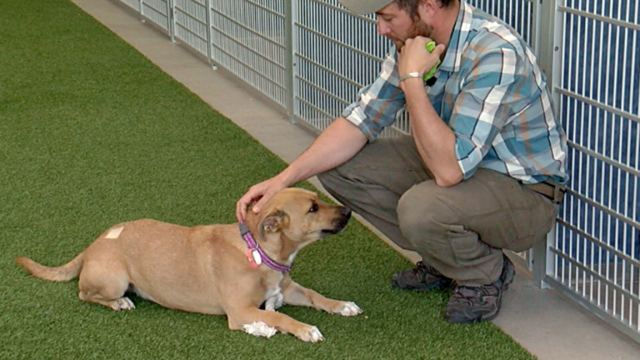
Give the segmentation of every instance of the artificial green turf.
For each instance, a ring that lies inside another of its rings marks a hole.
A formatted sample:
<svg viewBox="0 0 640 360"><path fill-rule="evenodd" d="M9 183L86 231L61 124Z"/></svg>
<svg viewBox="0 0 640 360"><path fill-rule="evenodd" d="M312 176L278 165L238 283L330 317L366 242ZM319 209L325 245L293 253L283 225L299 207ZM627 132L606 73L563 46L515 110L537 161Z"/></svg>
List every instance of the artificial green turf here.
<svg viewBox="0 0 640 360"><path fill-rule="evenodd" d="M531 359L531 355L490 323L457 327L444 322L442 312L449 294L445 292L417 293L392 290L387 279L395 272L411 265L355 220L341 233L300 252L291 275L295 280L330 297L357 302L365 314L352 318L333 316L310 309L285 306L280 311L318 327L327 339L319 344L306 344L287 334L266 339L227 329L226 318L168 310L136 298L137 310L118 312L77 300L77 282L51 283L28 276L13 260L18 256L28 256L47 265L63 264L85 248L98 234L114 223L141 218L152 218L184 225L234 222L234 202L253 184L279 172L286 165L231 122L156 67L136 51L67 0L0 0L0 205L0 359L200 359L294 359Z"/></svg>

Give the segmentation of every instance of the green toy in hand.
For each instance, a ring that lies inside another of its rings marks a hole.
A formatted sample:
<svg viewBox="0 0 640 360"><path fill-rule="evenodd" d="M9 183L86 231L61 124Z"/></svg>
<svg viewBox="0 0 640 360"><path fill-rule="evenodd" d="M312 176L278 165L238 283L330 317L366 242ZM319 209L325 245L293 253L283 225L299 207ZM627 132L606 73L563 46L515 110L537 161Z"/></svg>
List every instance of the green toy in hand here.
<svg viewBox="0 0 640 360"><path fill-rule="evenodd" d="M441 62L442 61L438 60L434 67L424 74L423 80L426 81L433 77L437 69ZM436 45L437 44L433 41L426 43L425 48L431 53L435 49Z"/></svg>

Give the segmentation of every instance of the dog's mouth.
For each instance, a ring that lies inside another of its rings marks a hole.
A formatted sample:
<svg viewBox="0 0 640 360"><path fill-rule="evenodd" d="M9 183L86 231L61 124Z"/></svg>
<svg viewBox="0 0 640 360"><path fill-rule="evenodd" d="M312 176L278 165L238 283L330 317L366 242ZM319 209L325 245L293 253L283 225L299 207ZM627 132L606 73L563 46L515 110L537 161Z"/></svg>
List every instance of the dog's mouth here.
<svg viewBox="0 0 640 360"><path fill-rule="evenodd" d="M321 230L321 237L323 237L339 233L341 231L345 228L351 216L351 210L347 208L342 208L339 216L333 220L333 228L325 229Z"/></svg>
<svg viewBox="0 0 640 360"><path fill-rule="evenodd" d="M336 234L344 229L345 226L341 226L339 227L338 227L330 229L325 229L321 230L321 237L323 237L331 235Z"/></svg>

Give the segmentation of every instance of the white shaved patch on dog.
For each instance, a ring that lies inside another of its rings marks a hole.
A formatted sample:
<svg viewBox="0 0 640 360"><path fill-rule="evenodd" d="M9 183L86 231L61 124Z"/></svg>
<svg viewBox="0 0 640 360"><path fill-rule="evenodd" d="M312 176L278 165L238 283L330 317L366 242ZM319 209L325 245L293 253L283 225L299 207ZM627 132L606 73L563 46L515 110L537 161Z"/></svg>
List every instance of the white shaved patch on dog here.
<svg viewBox="0 0 640 360"><path fill-rule="evenodd" d="M120 235L122 232L124 228L124 226L119 227L115 228L114 228L109 231L105 237L108 239L117 239Z"/></svg>
<svg viewBox="0 0 640 360"><path fill-rule="evenodd" d="M283 293L279 292L274 295L268 298L267 299L265 305L265 310L270 311L275 311L275 310L283 305L283 300L284 298Z"/></svg>
<svg viewBox="0 0 640 360"><path fill-rule="evenodd" d="M130 310L135 309L135 306L133 302L127 297L123 297L119 299L117 299L115 303L112 303L112 308L117 311Z"/></svg>
<svg viewBox="0 0 640 360"><path fill-rule="evenodd" d="M252 323L243 325L243 330L249 334L256 336L261 336L269 338L277 333L276 328L270 326L263 322L254 322Z"/></svg>

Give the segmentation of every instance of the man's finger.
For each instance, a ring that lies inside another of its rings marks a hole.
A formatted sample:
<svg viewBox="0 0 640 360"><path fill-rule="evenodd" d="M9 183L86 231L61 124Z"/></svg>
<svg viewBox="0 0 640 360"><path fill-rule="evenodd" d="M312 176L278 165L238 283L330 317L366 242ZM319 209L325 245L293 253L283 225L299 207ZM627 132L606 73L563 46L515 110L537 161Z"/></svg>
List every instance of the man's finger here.
<svg viewBox="0 0 640 360"><path fill-rule="evenodd" d="M238 201L236 205L236 215L237 219L239 222L243 222L246 216L246 205L244 202L240 201Z"/></svg>
<svg viewBox="0 0 640 360"><path fill-rule="evenodd" d="M259 212L264 204L272 197L272 194L270 193L266 193L252 206L251 211L255 214L259 213Z"/></svg>
<svg viewBox="0 0 640 360"><path fill-rule="evenodd" d="M264 196L262 199L252 206L251 211L255 214L259 213L259 212L264 201Z"/></svg>
<svg viewBox="0 0 640 360"><path fill-rule="evenodd" d="M236 204L236 215L237 219L241 222L245 220L246 217L247 209L251 200L252 194L251 196L249 192L240 198Z"/></svg>

